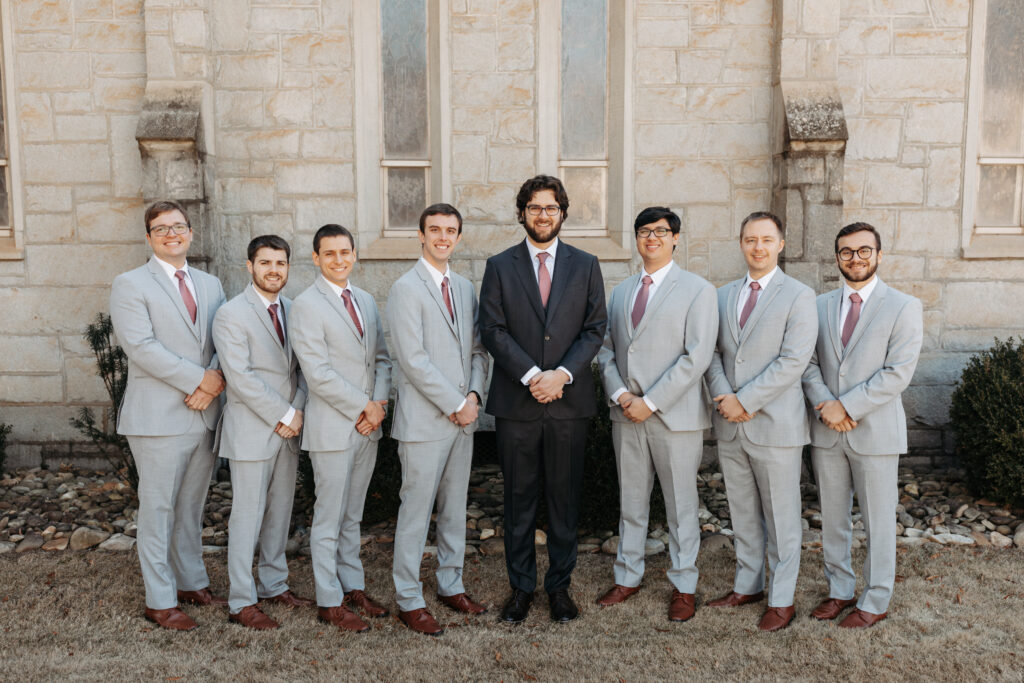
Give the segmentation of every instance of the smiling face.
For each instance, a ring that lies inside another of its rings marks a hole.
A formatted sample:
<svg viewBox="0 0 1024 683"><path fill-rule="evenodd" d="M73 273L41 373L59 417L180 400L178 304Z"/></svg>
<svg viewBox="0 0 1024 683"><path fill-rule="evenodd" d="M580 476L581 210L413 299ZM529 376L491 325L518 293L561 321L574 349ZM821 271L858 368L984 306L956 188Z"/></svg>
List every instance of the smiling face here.
<svg viewBox="0 0 1024 683"><path fill-rule="evenodd" d="M178 210L171 210L157 215L152 219L147 227L147 241L156 257L178 268L185 266L187 252L193 239L193 234L190 228L183 234L174 234L173 230L162 236L152 233L153 228L169 227L177 225L188 225L188 219Z"/></svg>
<svg viewBox="0 0 1024 683"><path fill-rule="evenodd" d="M769 219L760 219L749 222L742 230L741 237L741 247L751 278L757 280L771 272L777 266L779 257L785 243L775 223Z"/></svg>
<svg viewBox="0 0 1024 683"><path fill-rule="evenodd" d="M417 233L423 248L422 253L427 262L441 273L445 272L447 263L456 246L461 239L458 217L454 215L434 214L426 217L423 229Z"/></svg>
<svg viewBox="0 0 1024 683"><path fill-rule="evenodd" d="M554 191L550 190L541 190L534 193L531 197L524 212L524 227L531 241L537 246L543 249L550 245L558 235L564 217L560 211L553 216L547 215L547 210L560 209ZM530 207L540 207L544 209L536 216L530 215Z"/></svg>
<svg viewBox="0 0 1024 683"><path fill-rule="evenodd" d="M644 230L651 230L650 235L646 237L636 236L636 245L639 253L644 263L645 270L649 273L653 273L668 264L672 259L673 251L679 240L679 233L672 234L670 224L663 218L640 227L637 232ZM659 230L667 231L665 235L661 237L654 233Z"/></svg>
<svg viewBox="0 0 1024 683"><path fill-rule="evenodd" d="M322 274L328 281L342 288L346 287L352 270L357 260L356 252L349 238L344 235L335 235L321 238L319 245L319 252L314 252L312 256L314 264L319 267Z"/></svg>
<svg viewBox="0 0 1024 683"><path fill-rule="evenodd" d="M840 237L837 242L837 253L836 258L838 266L848 284L855 289L859 289L870 280L875 274L882 255L878 249L874 234L867 230L863 230ZM853 250L852 259L847 261L840 259L838 253L845 249ZM871 256L864 260L856 251L866 247L872 250Z"/></svg>
<svg viewBox="0 0 1024 683"><path fill-rule="evenodd" d="M285 285L287 281L289 269L288 255L285 251L268 247L263 247L258 250L251 261L247 261L247 268L251 275L255 288L266 298L272 301Z"/></svg>

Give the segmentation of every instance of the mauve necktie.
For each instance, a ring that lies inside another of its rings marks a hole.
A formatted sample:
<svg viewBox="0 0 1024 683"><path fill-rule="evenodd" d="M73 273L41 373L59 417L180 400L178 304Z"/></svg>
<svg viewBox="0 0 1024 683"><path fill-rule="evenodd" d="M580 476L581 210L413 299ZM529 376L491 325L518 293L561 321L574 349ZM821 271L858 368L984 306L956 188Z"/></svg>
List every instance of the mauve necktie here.
<svg viewBox="0 0 1024 683"><path fill-rule="evenodd" d="M648 299L650 286L653 282L652 278L648 275L643 275L641 287L634 304L631 315L631 321L634 329L639 325L645 311Z"/></svg>
<svg viewBox="0 0 1024 683"><path fill-rule="evenodd" d="M351 300L351 292L347 289L342 292L342 296L345 306L353 321L360 336L363 337L363 328L359 321L359 317Z"/></svg>
<svg viewBox="0 0 1024 683"><path fill-rule="evenodd" d="M178 280L179 291L185 306L191 318L193 325L196 321L197 315L197 307L196 302L185 282L185 272L181 270L177 270L174 275Z"/></svg>
<svg viewBox="0 0 1024 683"><path fill-rule="evenodd" d="M449 278L445 275L442 280L441 287L445 302L452 321L454 322L454 312L451 300L449 282Z"/></svg>
<svg viewBox="0 0 1024 683"><path fill-rule="evenodd" d="M282 346L285 346L285 340L283 328L277 312L278 304L273 302L268 308L269 313Z"/></svg>
<svg viewBox="0 0 1024 683"><path fill-rule="evenodd" d="M845 348L848 343L858 322L862 299L860 295L856 293L852 293L849 298L851 303L851 306L845 321L842 332L842 343Z"/></svg>
<svg viewBox="0 0 1024 683"><path fill-rule="evenodd" d="M549 298L551 287L551 280L550 273L546 267L545 263L550 254L540 251L537 255L538 260L540 261L538 269L538 282L542 304L545 308Z"/></svg>
<svg viewBox="0 0 1024 683"><path fill-rule="evenodd" d="M743 328L755 306L758 298L758 293L761 287L759 283L755 281L750 284L751 292L740 314L739 323L740 327Z"/></svg>

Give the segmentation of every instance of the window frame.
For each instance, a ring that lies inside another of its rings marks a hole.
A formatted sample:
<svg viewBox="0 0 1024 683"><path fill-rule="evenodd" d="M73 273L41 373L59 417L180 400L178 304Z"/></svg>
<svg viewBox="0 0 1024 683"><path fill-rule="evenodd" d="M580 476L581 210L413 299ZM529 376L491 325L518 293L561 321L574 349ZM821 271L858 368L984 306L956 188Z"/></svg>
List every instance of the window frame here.
<svg viewBox="0 0 1024 683"><path fill-rule="evenodd" d="M9 67L14 61L13 9L11 0L0 0L0 64L0 78L3 82L2 98L4 129L6 140L7 157L2 160L7 183L9 227L11 234L0 238L0 260L22 260L24 256L24 209L22 199L20 144L18 127L13 115L17 109L14 105L17 89L15 79L15 69Z"/></svg>

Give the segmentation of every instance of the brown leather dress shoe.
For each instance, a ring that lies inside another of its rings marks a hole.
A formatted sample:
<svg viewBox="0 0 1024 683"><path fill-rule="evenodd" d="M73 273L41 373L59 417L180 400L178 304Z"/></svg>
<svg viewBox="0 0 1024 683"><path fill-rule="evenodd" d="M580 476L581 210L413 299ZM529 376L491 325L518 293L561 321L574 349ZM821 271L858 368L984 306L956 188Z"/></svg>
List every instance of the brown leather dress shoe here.
<svg viewBox="0 0 1024 683"><path fill-rule="evenodd" d="M255 605L248 605L235 614L229 614L229 621L240 624L246 627L261 630L270 630L279 628L279 624L274 620L265 614Z"/></svg>
<svg viewBox="0 0 1024 683"><path fill-rule="evenodd" d="M377 603L372 599L362 590L353 590L344 595L345 602L355 606L362 610L365 615L374 618L384 617L389 614L388 610Z"/></svg>
<svg viewBox="0 0 1024 683"><path fill-rule="evenodd" d="M855 608L853 612L848 615L839 623L839 627L844 628L868 628L885 619L888 613L875 614Z"/></svg>
<svg viewBox="0 0 1024 683"><path fill-rule="evenodd" d="M318 619L341 629L356 632L365 632L370 630L370 626L363 621L343 604L335 607L318 607Z"/></svg>
<svg viewBox="0 0 1024 683"><path fill-rule="evenodd" d="M150 621L155 623L161 627L169 630L184 631L189 631L198 628L198 624L177 607L167 609L157 610L146 608L144 612L145 618Z"/></svg>
<svg viewBox="0 0 1024 683"><path fill-rule="evenodd" d="M682 593L677 590L673 590L668 612L668 620L676 622L685 622L694 616L695 612L695 595Z"/></svg>
<svg viewBox="0 0 1024 683"><path fill-rule="evenodd" d="M606 607L622 603L631 596L639 591L641 587L628 587L616 584L599 598L595 602L602 607Z"/></svg>
<svg viewBox="0 0 1024 683"><path fill-rule="evenodd" d="M439 636L444 630L424 607L409 611L399 611L399 619L411 629L417 632L432 636Z"/></svg>
<svg viewBox="0 0 1024 683"><path fill-rule="evenodd" d="M228 603L227 599L214 595L207 587L196 591L177 591L177 595L178 601L200 606L207 606L211 605L222 606L226 606Z"/></svg>
<svg viewBox="0 0 1024 683"><path fill-rule="evenodd" d="M465 592L450 596L437 595L438 600L447 606L459 612L476 615L484 613L487 608L473 601Z"/></svg>
<svg viewBox="0 0 1024 683"><path fill-rule="evenodd" d="M297 596L291 590L287 590L277 595L261 599L260 602L282 604L289 608L307 607L311 607L315 605L315 601Z"/></svg>
<svg viewBox="0 0 1024 683"><path fill-rule="evenodd" d="M795 608L791 605L784 607L769 607L762 617L759 624L759 629L763 631L777 631L786 628L791 622L795 615Z"/></svg>
<svg viewBox="0 0 1024 683"><path fill-rule="evenodd" d="M828 598L822 602L811 612L811 616L819 620L833 620L847 607L855 603L856 599L843 600L845 599Z"/></svg>
<svg viewBox="0 0 1024 683"><path fill-rule="evenodd" d="M733 607L761 601L764 599L764 592L761 591L757 593L748 595L732 592L720 598L707 603L707 607Z"/></svg>

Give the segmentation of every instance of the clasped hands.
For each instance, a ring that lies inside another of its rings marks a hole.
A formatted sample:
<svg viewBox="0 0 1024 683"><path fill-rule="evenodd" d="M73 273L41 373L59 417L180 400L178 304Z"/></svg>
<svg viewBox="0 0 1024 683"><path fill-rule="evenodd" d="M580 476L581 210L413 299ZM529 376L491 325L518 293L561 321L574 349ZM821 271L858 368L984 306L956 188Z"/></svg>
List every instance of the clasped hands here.
<svg viewBox="0 0 1024 683"><path fill-rule="evenodd" d="M458 411L454 412L448 416L449 420L454 424L461 427L467 426L471 424L478 418L479 410L479 406L477 394L472 391L466 395L465 402L462 408Z"/></svg>
<svg viewBox="0 0 1024 683"><path fill-rule="evenodd" d="M225 382L223 374L220 370L206 369L203 378L199 385L192 393L187 395L184 401L188 408L199 411L204 410L211 404L214 399L222 393L225 387Z"/></svg>
<svg viewBox="0 0 1024 683"><path fill-rule="evenodd" d="M821 421L827 426L837 432L847 432L857 427L858 423L851 418L840 401L834 400L825 401L815 406L815 410L819 412Z"/></svg>
<svg viewBox="0 0 1024 683"><path fill-rule="evenodd" d="M631 421L635 423L641 423L648 419L653 413L647 403L643 398L625 390L618 398L618 402L623 411L624 416Z"/></svg>
<svg viewBox="0 0 1024 683"><path fill-rule="evenodd" d="M385 417L386 413L387 399L375 401L369 401L364 409L360 414L356 422L355 427L358 433L366 437L379 428Z"/></svg>
<svg viewBox="0 0 1024 683"><path fill-rule="evenodd" d="M278 422L274 430L277 434L286 439L292 438L298 435L302 427L303 421L303 411L297 409L294 416L289 424Z"/></svg>
<svg viewBox="0 0 1024 683"><path fill-rule="evenodd" d="M546 404L562 398L564 385L570 380L566 372L559 369L537 372L529 381L529 388L532 395L539 403Z"/></svg>
<svg viewBox="0 0 1024 683"><path fill-rule="evenodd" d="M723 394L713 397L713 401L717 404L716 409L719 414L729 422L734 423L749 422L757 413L748 413L742 405L734 392L729 394Z"/></svg>

